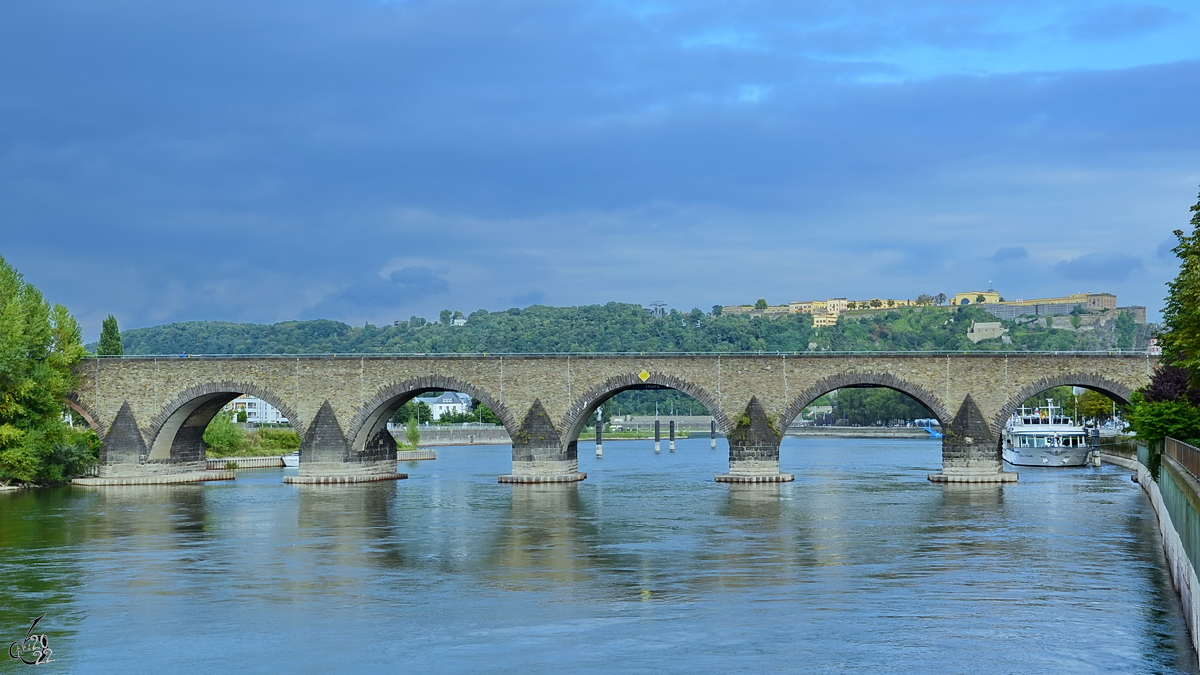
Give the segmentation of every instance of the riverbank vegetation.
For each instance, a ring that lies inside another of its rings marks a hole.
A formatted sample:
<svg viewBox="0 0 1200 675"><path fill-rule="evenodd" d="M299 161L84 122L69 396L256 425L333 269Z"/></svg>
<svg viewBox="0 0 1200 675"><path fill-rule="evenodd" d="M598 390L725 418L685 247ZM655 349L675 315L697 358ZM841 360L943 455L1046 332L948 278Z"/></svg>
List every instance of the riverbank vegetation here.
<svg viewBox="0 0 1200 675"><path fill-rule="evenodd" d="M1159 369L1153 374L1151 383L1134 394L1128 422L1140 439L1153 447L1168 437L1200 445L1200 198L1192 207L1191 234L1185 234L1181 229L1174 232L1178 245L1172 250L1180 260L1180 272L1169 285L1162 329L1158 337L1162 348L1162 356Z"/></svg>
<svg viewBox="0 0 1200 675"><path fill-rule="evenodd" d="M47 302L39 290L24 280L21 274L0 257L0 483L47 484L59 483L86 472L97 460L99 442L92 430L72 426L63 402L77 382L70 368L84 356L80 327L64 306Z"/></svg>
<svg viewBox="0 0 1200 675"><path fill-rule="evenodd" d="M237 457L276 456L291 453L299 449L301 440L298 434L289 427L260 427L252 430L235 424L232 411L222 411L215 416L206 429L203 438L207 448L207 456L214 458Z"/></svg>
<svg viewBox="0 0 1200 675"><path fill-rule="evenodd" d="M1002 321L1008 335L975 343L966 338L972 323L999 321L980 307L915 306L841 317L838 325L815 328L809 314L792 314L774 318L744 315L715 315L695 309L689 312L670 311L659 317L637 304L614 303L576 307L535 306L498 312L479 310L470 314L464 326L413 319L393 325L353 327L337 321L319 320L266 325L219 322L186 322L123 331L122 340L126 354L521 353L606 352L696 352L930 350L973 351L1018 350L1079 350L1145 347L1150 331L1123 312L1085 332L1049 327L1041 320Z"/></svg>

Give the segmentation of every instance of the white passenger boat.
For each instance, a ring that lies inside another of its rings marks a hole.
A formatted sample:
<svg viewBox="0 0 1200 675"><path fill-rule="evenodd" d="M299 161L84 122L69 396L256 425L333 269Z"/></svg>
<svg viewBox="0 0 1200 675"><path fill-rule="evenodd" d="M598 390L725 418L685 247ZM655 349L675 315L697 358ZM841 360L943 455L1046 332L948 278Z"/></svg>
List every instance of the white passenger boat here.
<svg viewBox="0 0 1200 675"><path fill-rule="evenodd" d="M290 454L281 456L284 467L299 467L299 451L296 451Z"/></svg>
<svg viewBox="0 0 1200 675"><path fill-rule="evenodd" d="M1061 413L1061 408L1054 405L1052 400L1048 400L1046 408L1030 411L1024 407L1010 418L1003 432L1003 459L1014 466L1082 466L1086 464L1089 452L1093 449L1089 446L1086 429Z"/></svg>

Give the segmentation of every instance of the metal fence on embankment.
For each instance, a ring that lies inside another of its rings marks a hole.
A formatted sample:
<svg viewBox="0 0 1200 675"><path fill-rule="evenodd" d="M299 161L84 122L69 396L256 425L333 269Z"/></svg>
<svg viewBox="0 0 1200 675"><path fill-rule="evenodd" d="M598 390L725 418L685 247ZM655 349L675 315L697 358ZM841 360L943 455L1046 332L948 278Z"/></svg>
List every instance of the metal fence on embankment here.
<svg viewBox="0 0 1200 675"><path fill-rule="evenodd" d="M1164 442L1163 452L1174 459L1187 469L1194 478L1200 479L1200 449L1178 440L1171 438L1167 438Z"/></svg>
<svg viewBox="0 0 1200 675"><path fill-rule="evenodd" d="M1200 449L1178 440L1168 438L1164 442L1156 481L1162 496L1163 503L1170 516L1172 524L1194 569L1200 559L1200 477Z"/></svg>

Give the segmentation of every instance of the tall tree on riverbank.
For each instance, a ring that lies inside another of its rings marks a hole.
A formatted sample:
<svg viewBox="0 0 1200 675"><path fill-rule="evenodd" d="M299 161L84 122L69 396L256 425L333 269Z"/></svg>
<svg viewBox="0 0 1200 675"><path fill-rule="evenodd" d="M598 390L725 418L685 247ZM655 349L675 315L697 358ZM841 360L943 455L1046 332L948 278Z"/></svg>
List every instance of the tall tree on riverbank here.
<svg viewBox="0 0 1200 675"><path fill-rule="evenodd" d="M124 354L124 351L116 318L111 314L102 322L102 329L97 352L98 355L107 356L119 356Z"/></svg>
<svg viewBox="0 0 1200 675"><path fill-rule="evenodd" d="M1180 272L1168 285L1163 327L1158 336L1163 347L1161 367L1153 374L1151 384L1133 394L1133 407L1129 416L1130 423L1140 439L1154 445L1168 437L1194 442L1200 438L1200 390L1197 386L1200 382L1200 200L1190 208L1194 215L1190 221L1192 232L1186 235L1180 229L1173 232L1180 243L1172 250L1181 260Z"/></svg>
<svg viewBox="0 0 1200 675"><path fill-rule="evenodd" d="M0 482L59 482L94 461L98 442L91 432L78 432L64 421L64 398L77 384L71 368L84 354L80 327L64 306L49 304L38 290L0 256Z"/></svg>
<svg viewBox="0 0 1200 675"><path fill-rule="evenodd" d="M1163 351L1163 360L1166 365L1181 367L1189 371L1195 385L1200 374L1200 197L1198 202L1189 208L1194 214L1191 219L1192 233L1185 235L1182 230L1173 231L1179 243L1172 251L1181 259L1180 271L1176 278L1167 285L1169 290L1163 314L1163 329L1159 336Z"/></svg>

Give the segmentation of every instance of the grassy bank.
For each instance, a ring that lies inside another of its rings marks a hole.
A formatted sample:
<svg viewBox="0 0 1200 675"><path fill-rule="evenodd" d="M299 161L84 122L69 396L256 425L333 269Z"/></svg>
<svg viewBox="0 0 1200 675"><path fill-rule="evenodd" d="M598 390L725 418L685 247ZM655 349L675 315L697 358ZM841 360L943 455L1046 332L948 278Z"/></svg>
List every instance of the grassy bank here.
<svg viewBox="0 0 1200 675"><path fill-rule="evenodd" d="M299 449L301 439L293 429L285 427L245 429L233 423L230 416L221 414L214 418L205 431L204 440L207 446L207 458L275 456L288 454Z"/></svg>
<svg viewBox="0 0 1200 675"><path fill-rule="evenodd" d="M611 439L617 440L624 439L636 440L637 439L653 439L654 436L653 431L633 430L629 431L605 431L602 438L606 440ZM579 436L581 441L591 440L595 438L595 433L594 429L585 429ZM676 439L687 438L689 437L690 432L676 430ZM661 439L667 439L669 435L667 429L663 429L660 436Z"/></svg>

